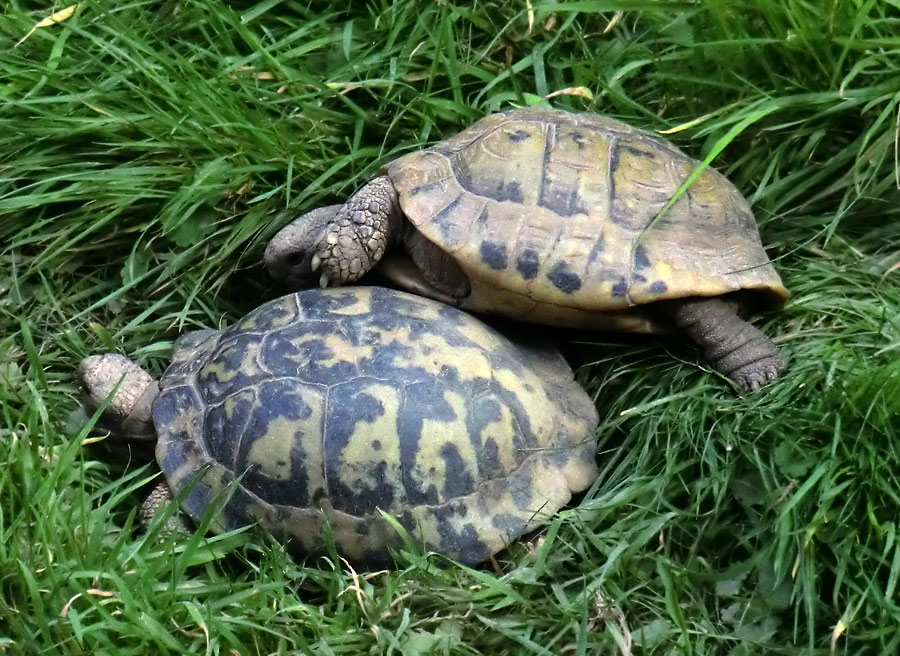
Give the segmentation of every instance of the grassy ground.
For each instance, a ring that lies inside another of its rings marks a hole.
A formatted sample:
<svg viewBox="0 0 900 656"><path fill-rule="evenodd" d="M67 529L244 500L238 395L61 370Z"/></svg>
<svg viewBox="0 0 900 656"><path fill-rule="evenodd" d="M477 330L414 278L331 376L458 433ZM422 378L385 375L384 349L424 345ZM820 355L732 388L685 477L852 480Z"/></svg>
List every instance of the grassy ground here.
<svg viewBox="0 0 900 656"><path fill-rule="evenodd" d="M0 11L0 627L0 651L12 654L278 653L341 654L895 654L900 650L900 544L898 540L900 389L900 218L897 144L900 89L900 6L893 0L764 0L529 2L346 2L90 1L23 38L35 24L68 4L9 0ZM263 245L291 213L345 196L391 157L447 136L489 111L543 100L557 107L605 113L669 135L691 155L712 160L751 199L767 247L793 296L787 308L756 323L778 339L791 364L786 376L763 393L740 398L683 343L601 336L579 349L581 381L595 394L602 420L598 452L603 474L587 495L538 534L500 554L496 567L473 570L413 553L399 554L395 573L353 573L335 558L295 564L276 545L253 533L163 540L130 530L150 469L120 465L82 447L75 368L88 353L116 348L160 373L177 333L193 326L223 324L278 293L259 266Z"/></svg>

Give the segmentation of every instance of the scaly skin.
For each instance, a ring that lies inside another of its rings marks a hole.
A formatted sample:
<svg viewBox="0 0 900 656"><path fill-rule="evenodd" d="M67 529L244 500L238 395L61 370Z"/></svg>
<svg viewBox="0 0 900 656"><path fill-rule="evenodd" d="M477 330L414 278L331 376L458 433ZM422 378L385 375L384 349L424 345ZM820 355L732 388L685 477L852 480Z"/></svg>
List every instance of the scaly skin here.
<svg viewBox="0 0 900 656"><path fill-rule="evenodd" d="M273 277L284 280L292 286L300 287L316 281L323 289L330 284L339 285L354 282L375 267L386 251L398 241L403 221L396 190L388 178L383 176L364 185L345 204L317 208L295 219L278 233L268 245L264 257L268 270Z"/></svg>
<svg viewBox="0 0 900 656"><path fill-rule="evenodd" d="M153 489L142 504L139 512L138 519L142 528L147 529L161 510L173 499L168 483L162 479ZM179 512L169 518L162 529L163 534L174 533L191 533L192 529L186 516Z"/></svg>
<svg viewBox="0 0 900 656"><path fill-rule="evenodd" d="M771 340L761 332L738 316L734 305L717 298L699 298L673 302L670 306L671 316L682 331L703 349L706 357L714 368L734 381L745 391L755 391L778 377L786 365Z"/></svg>
<svg viewBox="0 0 900 656"><path fill-rule="evenodd" d="M751 208L732 183L709 167L697 172L698 163L661 138L607 117L532 107L487 116L453 137L385 164L384 175L359 190L346 205L308 212L278 233L267 248L266 261L273 276L298 289L317 281L323 286L357 281L393 244L402 244L410 258L386 258L381 271L398 287L476 313L483 313L552 326L657 333L670 331L672 318L656 304L674 306L679 299L743 293L758 295L764 306L778 307L789 295L763 249ZM714 367L746 389L754 390L779 375L785 364L768 340L743 321L714 309L689 310L689 301L677 323L706 350ZM696 170L689 189L683 194L680 187Z"/></svg>
<svg viewBox="0 0 900 656"><path fill-rule="evenodd" d="M104 414L104 418L113 424L113 433L123 438L156 440L150 412L152 402L159 392L158 383L136 364L124 356L114 353L86 357L80 365L80 373L86 394L86 404L92 413L115 391Z"/></svg>
<svg viewBox="0 0 900 656"><path fill-rule="evenodd" d="M135 363L126 357L114 352L86 357L80 364L80 374L85 392L87 409L93 413L114 392L104 413L104 418L109 426L112 438L123 439L156 440L156 433L152 423L151 406L159 391L158 383ZM139 516L139 524L146 529L158 511L172 498L167 484L163 479L153 490L143 504ZM165 524L164 531L190 532L185 516L176 514Z"/></svg>
<svg viewBox="0 0 900 656"><path fill-rule="evenodd" d="M372 269L383 256L387 248L396 241L401 223L397 194L391 182L385 175L366 184L341 207L316 247L316 255L312 261L312 272L316 272L318 263L321 267L320 283L323 288L329 283L343 284L354 282Z"/></svg>

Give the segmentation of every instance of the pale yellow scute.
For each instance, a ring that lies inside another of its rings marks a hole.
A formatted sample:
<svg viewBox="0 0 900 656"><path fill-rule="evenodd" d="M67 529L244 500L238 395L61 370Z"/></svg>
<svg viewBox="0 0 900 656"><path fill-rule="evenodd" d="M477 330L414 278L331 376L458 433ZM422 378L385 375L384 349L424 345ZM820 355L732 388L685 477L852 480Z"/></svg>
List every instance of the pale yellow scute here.
<svg viewBox="0 0 900 656"><path fill-rule="evenodd" d="M346 305L335 304L330 311L334 314L349 316L363 315L368 314L371 310L371 296L366 289L359 292L355 290L338 290L336 297L348 299L352 302Z"/></svg>
<svg viewBox="0 0 900 656"><path fill-rule="evenodd" d="M520 122L513 124L507 123L461 150L456 157L458 179L466 190L481 196L509 196L518 197L515 203L528 206L536 205L543 172L540 163L543 155L545 134L542 124L530 122Z"/></svg>
<svg viewBox="0 0 900 656"><path fill-rule="evenodd" d="M422 369L430 374L439 375L449 363L464 363L464 366L457 366L456 371L461 380L471 380L488 377L490 373L491 367L489 360L483 348L459 346L450 346L439 334L430 333L419 336L416 347L410 349L405 355L404 366Z"/></svg>
<svg viewBox="0 0 900 656"><path fill-rule="evenodd" d="M466 399L449 390L444 390L442 397L455 418L447 422L424 418L415 456L415 463L408 476L417 489L426 490L434 484L438 503L445 502L457 495L447 493L444 488L448 480L446 449L453 449L459 458L455 461L463 467L462 471L454 472L454 476L467 479L473 483L480 480L477 464L478 458L465 427L465 421L467 412Z"/></svg>
<svg viewBox="0 0 900 656"><path fill-rule="evenodd" d="M370 420L360 420L355 423L353 432L337 456L336 461L331 463L333 470L338 473L339 482L357 494L368 489L374 489L378 484L390 487L394 492L393 505L382 509L389 511L400 508L406 501L403 491L403 486L399 443L395 436L397 429L397 413L400 406L402 391L390 385L373 382L365 386L361 392L380 405L382 412ZM380 471L383 478L380 482L372 479L374 471Z"/></svg>
<svg viewBox="0 0 900 656"><path fill-rule="evenodd" d="M291 452L295 428L293 422L282 417L278 417L268 421L266 433L252 442L247 458L248 462L257 466L261 474L271 479L283 481L289 479L291 474Z"/></svg>
<svg viewBox="0 0 900 656"><path fill-rule="evenodd" d="M264 433L251 442L246 459L247 464L252 464L263 475L274 480L290 480L292 464L302 460L308 494L312 496L325 487L322 446L323 414L325 403L325 392L315 386L294 384L291 392L299 397L299 405L308 409L308 415L288 419L280 416L270 418L266 424ZM236 395L226 399L223 403L226 416L231 417L234 409L239 401ZM239 435L234 435L235 451L240 448ZM249 390L243 390L240 395L249 395Z"/></svg>
<svg viewBox="0 0 900 656"><path fill-rule="evenodd" d="M317 362L318 366L329 368L345 363L355 366L362 359L372 358L373 352L373 346L368 344L355 344L350 342L342 335L333 333L322 336L312 335L308 341L316 341L321 340L332 357L326 358L319 358Z"/></svg>
<svg viewBox="0 0 900 656"><path fill-rule="evenodd" d="M545 446L549 441L554 429L554 424L557 419L554 407L548 402L543 383L528 369L518 372L502 369L494 371L494 377L503 389L512 393L522 409L530 424L531 431L534 435L537 443L536 447Z"/></svg>
<svg viewBox="0 0 900 656"><path fill-rule="evenodd" d="M220 385L224 385L230 382L239 374L247 376L256 376L266 373L258 364L259 343L239 341L229 344L222 348L216 358L207 360L198 373L199 380L204 380L214 376ZM236 354L240 356L240 362L238 366L226 366L224 363L230 360Z"/></svg>
<svg viewBox="0 0 900 656"><path fill-rule="evenodd" d="M478 401L487 404L496 403L497 415L492 421L485 424L478 433L478 437L483 449L490 443L497 452L497 460L500 472L507 473L515 470L523 456L517 444L509 437L517 432L518 427L513 410L493 395L486 395Z"/></svg>

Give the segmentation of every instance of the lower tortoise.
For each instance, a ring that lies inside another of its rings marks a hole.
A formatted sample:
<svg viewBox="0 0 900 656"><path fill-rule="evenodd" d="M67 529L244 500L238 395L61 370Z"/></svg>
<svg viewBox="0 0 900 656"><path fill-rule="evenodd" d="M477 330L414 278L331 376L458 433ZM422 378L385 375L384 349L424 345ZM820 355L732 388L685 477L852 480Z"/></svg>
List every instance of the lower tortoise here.
<svg viewBox="0 0 900 656"><path fill-rule="evenodd" d="M158 382L132 362L119 354L92 355L80 364L89 407L97 408L113 392L105 417L122 437L158 439L155 456L166 480L150 494L140 514L145 524L174 493L183 493L182 510L198 521L214 499L224 499L213 530L222 531L256 522L281 539L297 554L321 553L323 520L327 521L340 554L360 562L385 562L390 547L399 544L398 534L380 513L393 517L427 548L470 565L484 560L567 503L572 493L586 489L597 475L593 435L599 420L591 399L575 382L573 372L555 350L510 340L462 311L431 300L379 287L351 287L299 292L268 302L222 331L206 330L187 333L176 342L172 362Z"/></svg>
<svg viewBox="0 0 900 656"><path fill-rule="evenodd" d="M771 341L741 317L754 310L780 306L789 295L762 247L752 211L735 187L718 172L706 167L683 189L700 164L666 141L607 117L530 107L488 116L452 138L388 163L378 177L361 188L344 204L319 208L297 218L275 236L264 254L270 274L296 287L352 283L373 268L387 254L379 269L399 287L472 311L494 313L535 323L649 333L681 331L701 346L712 366L746 389L756 389L779 375L785 364Z"/></svg>

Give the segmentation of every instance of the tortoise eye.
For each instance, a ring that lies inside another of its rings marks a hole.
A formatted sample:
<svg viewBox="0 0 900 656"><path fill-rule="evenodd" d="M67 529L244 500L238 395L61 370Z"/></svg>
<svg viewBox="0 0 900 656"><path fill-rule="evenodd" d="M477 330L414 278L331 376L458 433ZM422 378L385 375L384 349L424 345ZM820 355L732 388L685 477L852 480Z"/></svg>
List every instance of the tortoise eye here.
<svg viewBox="0 0 900 656"><path fill-rule="evenodd" d="M300 267L304 262L305 257L304 253L297 251L298 252L293 252L284 257L284 263L293 268Z"/></svg>

